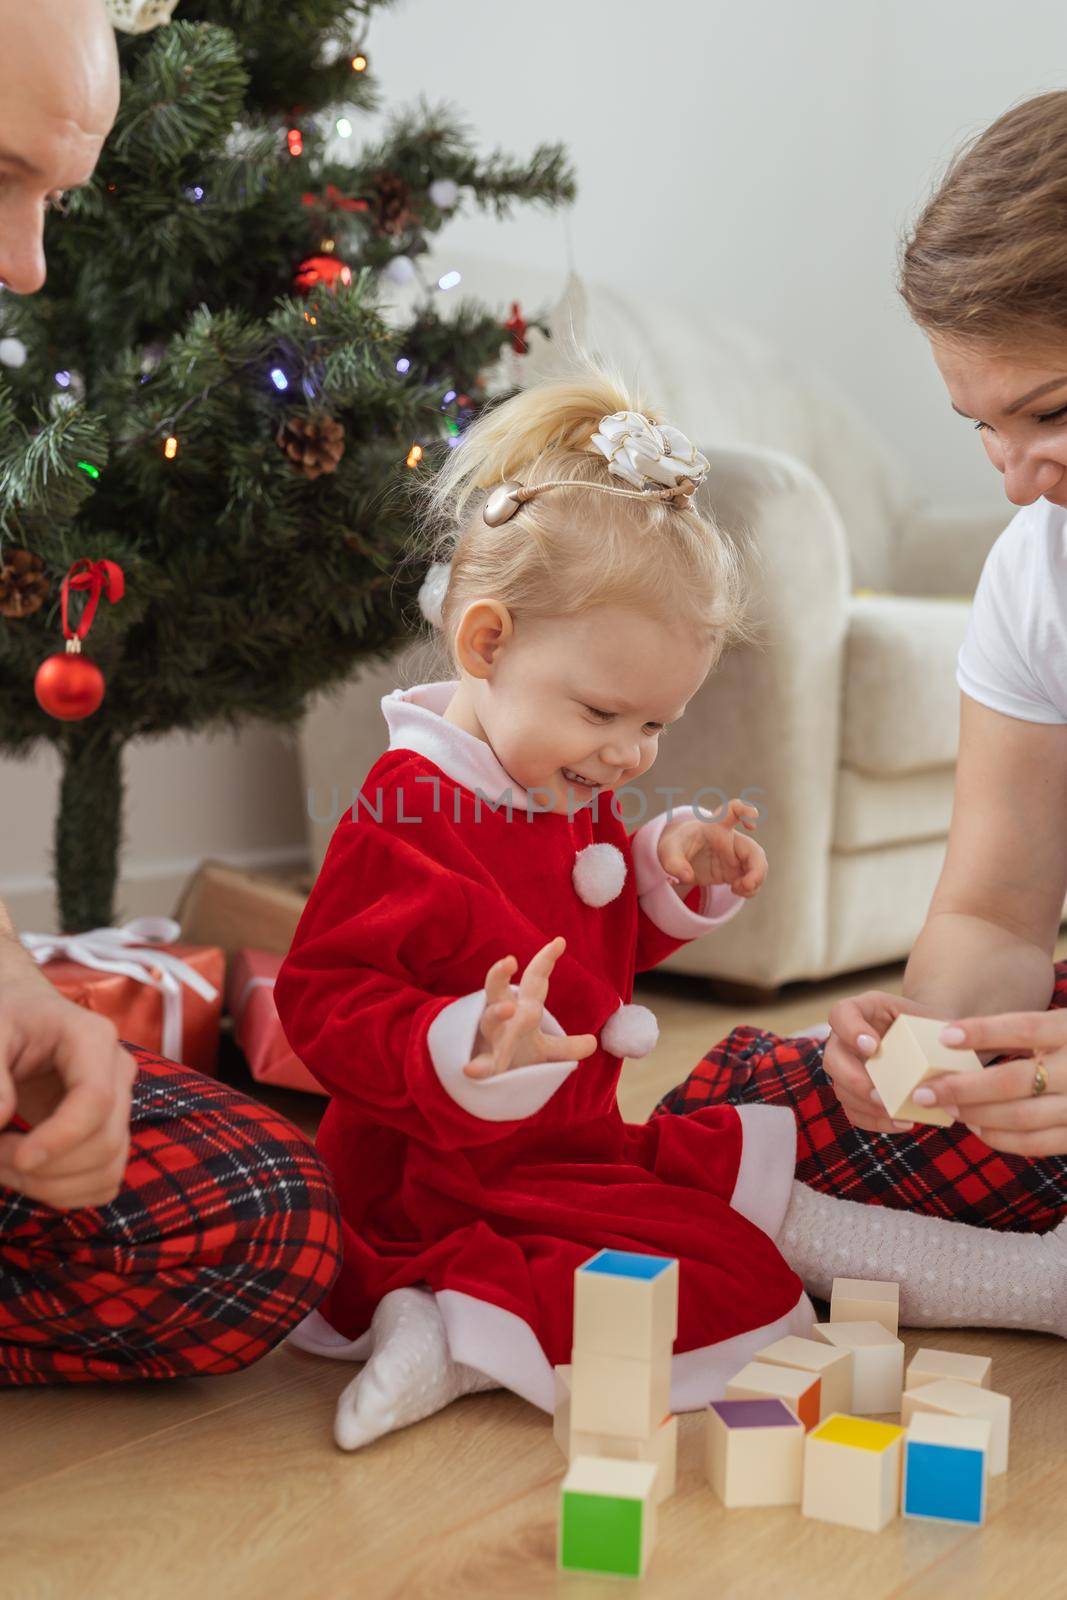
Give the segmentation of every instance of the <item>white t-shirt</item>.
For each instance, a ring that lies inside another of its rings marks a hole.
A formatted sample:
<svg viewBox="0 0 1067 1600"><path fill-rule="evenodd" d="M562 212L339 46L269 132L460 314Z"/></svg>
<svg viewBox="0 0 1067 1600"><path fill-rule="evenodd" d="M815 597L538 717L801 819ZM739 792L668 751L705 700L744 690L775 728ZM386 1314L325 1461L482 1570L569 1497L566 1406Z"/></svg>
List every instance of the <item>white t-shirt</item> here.
<svg viewBox="0 0 1067 1600"><path fill-rule="evenodd" d="M957 679L962 690L979 703L1011 717L1043 724L1067 724L1067 511L1042 499L1019 510L989 553L977 589L968 630L958 658Z"/></svg>

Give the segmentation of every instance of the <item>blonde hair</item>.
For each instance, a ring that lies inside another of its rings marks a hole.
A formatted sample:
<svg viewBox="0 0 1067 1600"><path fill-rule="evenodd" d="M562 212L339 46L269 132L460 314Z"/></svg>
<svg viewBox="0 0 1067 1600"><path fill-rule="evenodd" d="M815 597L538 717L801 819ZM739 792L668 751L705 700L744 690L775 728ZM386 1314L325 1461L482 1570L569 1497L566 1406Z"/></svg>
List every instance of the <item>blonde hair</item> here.
<svg viewBox="0 0 1067 1600"><path fill-rule="evenodd" d="M691 503L681 509L660 500L583 492L583 483L626 487L608 473L608 460L589 443L603 416L630 409L658 421L613 375L589 366L569 380L544 383L521 392L486 412L468 431L428 488L429 559L452 564L442 611L442 630L450 655L458 621L470 601L485 596L500 600L517 619L572 616L600 605L631 606L693 630L718 653L742 631L744 606L740 558L709 514ZM521 505L515 516L498 527L488 526L481 515L488 492L503 482L539 483L552 480L575 486L550 489Z"/></svg>
<svg viewBox="0 0 1067 1600"><path fill-rule="evenodd" d="M928 334L998 346L1031 347L1067 337L1067 90L1040 95L1014 106L958 152L901 249L898 287L912 317Z"/></svg>

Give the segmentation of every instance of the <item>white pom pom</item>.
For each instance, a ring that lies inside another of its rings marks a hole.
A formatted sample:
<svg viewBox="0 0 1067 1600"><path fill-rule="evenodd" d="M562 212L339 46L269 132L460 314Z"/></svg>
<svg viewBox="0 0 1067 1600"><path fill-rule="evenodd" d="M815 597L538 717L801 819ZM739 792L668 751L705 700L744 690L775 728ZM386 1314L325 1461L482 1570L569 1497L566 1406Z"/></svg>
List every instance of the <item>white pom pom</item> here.
<svg viewBox="0 0 1067 1600"><path fill-rule="evenodd" d="M459 195L459 186L454 180L447 178L434 180L429 186L428 195L433 204L442 210L448 210L455 206Z"/></svg>
<svg viewBox="0 0 1067 1600"><path fill-rule="evenodd" d="M442 608L449 582L451 569L450 563L434 563L429 567L418 593L418 602L423 616L432 626L438 629L442 627Z"/></svg>
<svg viewBox="0 0 1067 1600"><path fill-rule="evenodd" d="M0 364L12 368L21 368L27 360L27 350L25 344L19 339L13 336L0 339Z"/></svg>
<svg viewBox="0 0 1067 1600"><path fill-rule="evenodd" d="M402 254L392 257L383 270L389 281L398 286L403 287L412 282L416 275L415 265L411 258Z"/></svg>
<svg viewBox="0 0 1067 1600"><path fill-rule="evenodd" d="M658 1022L653 1012L645 1006L637 1004L623 1004L608 1020L601 1030L599 1035L601 1047L610 1054L620 1058L637 1059L647 1055L655 1048L659 1035Z"/></svg>
<svg viewBox="0 0 1067 1600"><path fill-rule="evenodd" d="M622 852L614 845L606 843L588 845L577 854L572 873L572 881L578 897L589 906L600 907L616 898L622 890L626 875L626 863Z"/></svg>

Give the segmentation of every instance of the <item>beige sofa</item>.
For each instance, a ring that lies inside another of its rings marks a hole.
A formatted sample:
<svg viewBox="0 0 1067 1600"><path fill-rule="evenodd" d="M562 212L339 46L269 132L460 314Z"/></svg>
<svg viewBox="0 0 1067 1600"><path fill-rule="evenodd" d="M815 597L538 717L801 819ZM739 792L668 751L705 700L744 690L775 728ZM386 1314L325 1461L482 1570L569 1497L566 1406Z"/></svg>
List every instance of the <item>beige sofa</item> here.
<svg viewBox="0 0 1067 1600"><path fill-rule="evenodd" d="M764 813L760 833L772 865L765 891L726 930L677 951L666 968L764 988L873 965L905 955L921 924L945 848L958 729L955 659L984 555L1008 518L995 498L975 511L930 510L907 493L906 476L852 409L823 385L795 374L752 336L656 309L654 335L645 310L602 288L585 297L573 280L553 319L557 340L536 350L519 374L526 380L553 369L572 330L591 349L644 378L648 393L707 451L713 467L702 493L723 524L746 541L759 642L733 652L701 690L644 781L650 814L665 807L656 789L677 788L688 801L703 787L709 811L720 793L751 792ZM317 866L338 816L385 743L379 700L390 688L435 674L425 648L415 647L387 666L374 668L312 710L301 734L312 854ZM479 293L514 295L515 274L468 262L464 276ZM524 292L536 304L535 280Z"/></svg>

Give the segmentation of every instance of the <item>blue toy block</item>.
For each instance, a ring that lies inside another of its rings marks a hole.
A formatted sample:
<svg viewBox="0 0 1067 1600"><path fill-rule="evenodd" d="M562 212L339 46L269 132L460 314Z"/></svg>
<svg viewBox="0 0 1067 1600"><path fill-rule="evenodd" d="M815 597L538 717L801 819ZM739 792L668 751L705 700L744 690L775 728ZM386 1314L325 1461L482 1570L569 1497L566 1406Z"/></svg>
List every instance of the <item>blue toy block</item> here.
<svg viewBox="0 0 1067 1600"><path fill-rule="evenodd" d="M912 1419L905 1442L902 1511L905 1517L980 1526L985 1518L991 1427L987 1420L918 1413Z"/></svg>

